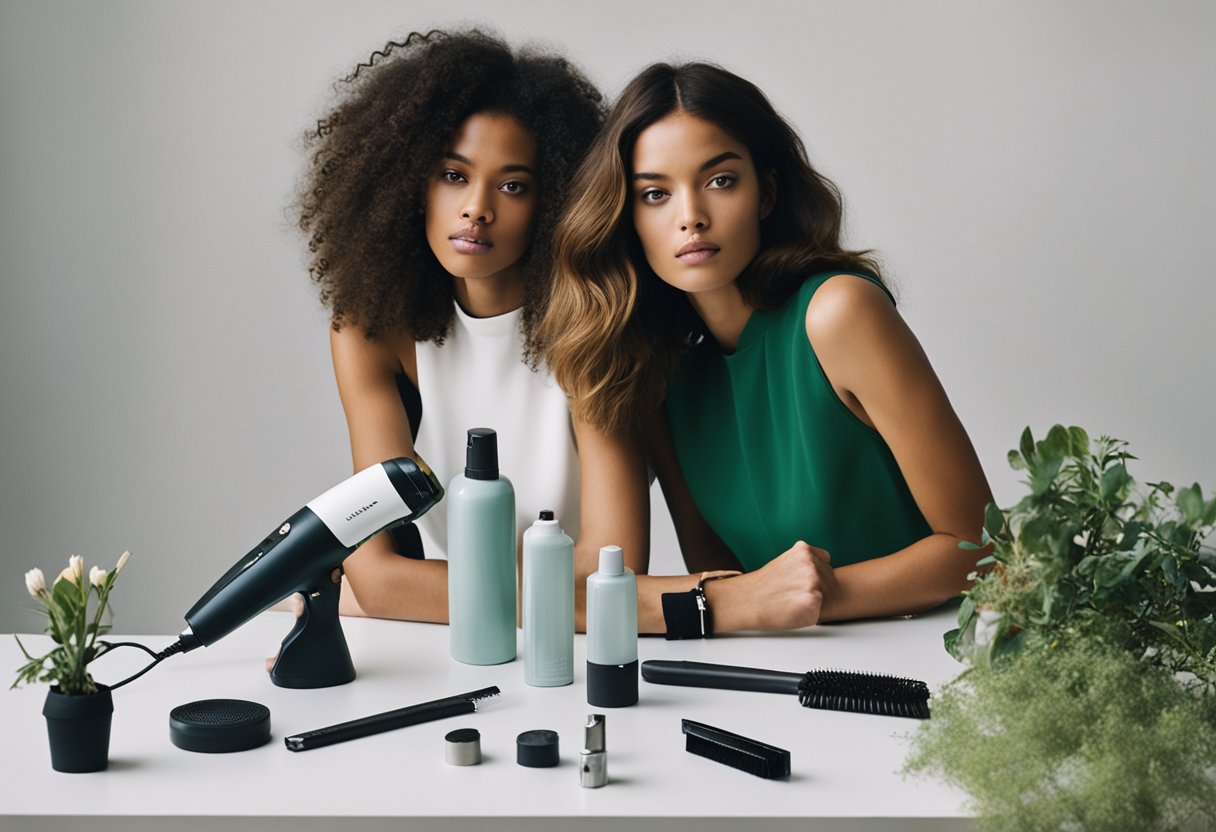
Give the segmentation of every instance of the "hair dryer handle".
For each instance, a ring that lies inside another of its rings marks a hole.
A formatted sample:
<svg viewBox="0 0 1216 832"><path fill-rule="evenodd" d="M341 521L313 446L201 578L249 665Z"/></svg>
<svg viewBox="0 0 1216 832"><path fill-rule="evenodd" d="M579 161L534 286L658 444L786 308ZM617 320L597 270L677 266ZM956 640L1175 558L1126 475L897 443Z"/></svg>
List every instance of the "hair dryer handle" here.
<svg viewBox="0 0 1216 832"><path fill-rule="evenodd" d="M314 582L315 586L301 590L304 597L303 610L293 628L282 642L278 656L270 675L275 685L290 688L311 688L328 687L347 683L355 679L355 670L340 622L338 612L341 584L331 579L331 570L327 570Z"/></svg>

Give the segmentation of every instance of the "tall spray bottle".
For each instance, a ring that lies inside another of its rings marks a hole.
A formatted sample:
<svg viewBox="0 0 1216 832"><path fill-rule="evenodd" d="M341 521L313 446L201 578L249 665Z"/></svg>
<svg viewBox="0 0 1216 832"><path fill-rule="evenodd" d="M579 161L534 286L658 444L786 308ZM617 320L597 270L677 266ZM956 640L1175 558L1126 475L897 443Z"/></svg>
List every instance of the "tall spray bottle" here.
<svg viewBox="0 0 1216 832"><path fill-rule="evenodd" d="M606 546L600 549L599 570L587 577L586 618L587 691L589 704L601 707L622 707L632 705L638 701L637 606L636 578L633 572L624 565L622 548L618 546Z"/></svg>
<svg viewBox="0 0 1216 832"><path fill-rule="evenodd" d="M531 686L559 686L571 684L573 680L574 602L574 543L561 529L552 510L541 510L538 519L523 535L523 589L524 681Z"/></svg>
<svg viewBox="0 0 1216 832"><path fill-rule="evenodd" d="M448 489L448 579L450 651L453 658L466 664L489 665L512 661L516 656L515 500L512 484L499 473L496 432L487 428L475 428L468 431L465 471L452 479Z"/></svg>

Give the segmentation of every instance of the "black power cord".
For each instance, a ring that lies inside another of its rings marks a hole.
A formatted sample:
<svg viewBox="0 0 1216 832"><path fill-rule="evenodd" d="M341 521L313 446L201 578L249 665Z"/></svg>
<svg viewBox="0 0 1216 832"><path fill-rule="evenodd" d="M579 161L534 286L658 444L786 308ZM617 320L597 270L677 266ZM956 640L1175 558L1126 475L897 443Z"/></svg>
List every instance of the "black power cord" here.
<svg viewBox="0 0 1216 832"><path fill-rule="evenodd" d="M115 643L101 642L104 646L104 650L99 656L119 647L134 647L142 650L153 657L153 661L135 674L115 684L110 686L111 691L115 690L142 676L168 657L184 651L186 646L181 638L160 652L155 652L146 646L136 642L119 642Z"/></svg>

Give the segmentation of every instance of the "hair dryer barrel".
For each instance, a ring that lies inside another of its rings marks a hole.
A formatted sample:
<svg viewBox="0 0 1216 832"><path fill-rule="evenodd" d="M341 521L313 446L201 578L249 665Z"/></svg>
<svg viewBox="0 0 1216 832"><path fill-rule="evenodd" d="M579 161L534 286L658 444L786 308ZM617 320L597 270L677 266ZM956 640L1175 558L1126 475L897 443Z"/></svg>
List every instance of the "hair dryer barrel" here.
<svg viewBox="0 0 1216 832"><path fill-rule="evenodd" d="M185 615L191 635L185 649L212 644L291 593L310 589L317 580L329 580L329 573L364 541L381 531L411 521L438 503L444 491L425 463L402 457L373 465L332 488L292 515L228 570Z"/></svg>

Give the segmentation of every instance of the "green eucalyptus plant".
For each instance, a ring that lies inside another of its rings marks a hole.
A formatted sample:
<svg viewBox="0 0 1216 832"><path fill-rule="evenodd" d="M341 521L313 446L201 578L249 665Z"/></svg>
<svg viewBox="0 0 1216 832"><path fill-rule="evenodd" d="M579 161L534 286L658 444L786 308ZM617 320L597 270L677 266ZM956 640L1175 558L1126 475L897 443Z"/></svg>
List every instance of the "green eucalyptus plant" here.
<svg viewBox="0 0 1216 832"><path fill-rule="evenodd" d="M1026 428L1018 449L1008 452L1012 468L1027 471L1030 493L1008 510L989 504L980 546L991 545L991 553L979 562L983 573L965 595L958 617L958 628L946 634L946 648L958 659L986 665L995 657L1025 648L1028 642L1051 644L1078 638L1100 638L1172 673L1185 672L1187 681L1216 690L1216 553L1204 544L1216 528L1216 498L1205 501L1199 484L1179 489L1166 482L1148 483L1140 489L1126 468L1132 457L1125 442L1104 436L1093 442L1082 428L1055 425L1040 442Z"/></svg>
<svg viewBox="0 0 1216 832"><path fill-rule="evenodd" d="M19 668L17 678L10 689L40 681L56 685L60 693L71 695L96 693L98 688L87 668L89 663L104 653L109 645L97 639L110 631L110 625L103 620L110 609L109 597L117 578L131 555L125 551L110 572L95 566L85 575L83 557L72 555L67 565L49 588L41 569L31 569L25 576L27 591L41 606L47 620L45 631L56 645L41 657L31 655L19 638L15 637L27 662Z"/></svg>
<svg viewBox="0 0 1216 832"><path fill-rule="evenodd" d="M960 608L957 628L944 636L947 650L970 667L935 697L933 717L914 735L906 772L937 775L967 792L980 829L1029 831L1173 830L1198 819L1216 823L1216 554L1207 543L1216 528L1216 498L1205 500L1199 484L1179 489L1164 481L1138 486L1128 471L1128 444L1105 436L1093 441L1082 428L1056 425L1038 442L1027 427L1008 459L1013 468L1027 472L1029 493L1010 509L988 505L981 541L962 545L971 551L991 546Z"/></svg>
<svg viewBox="0 0 1216 832"><path fill-rule="evenodd" d="M933 716L917 731L905 771L938 776L969 795L968 808L983 832L1147 832L1216 827L1216 782L1211 771L1216 762L1216 699L1179 685L1169 673L1101 640L1079 639L1055 647L1040 645L998 658L994 667L975 667L934 697Z"/></svg>

